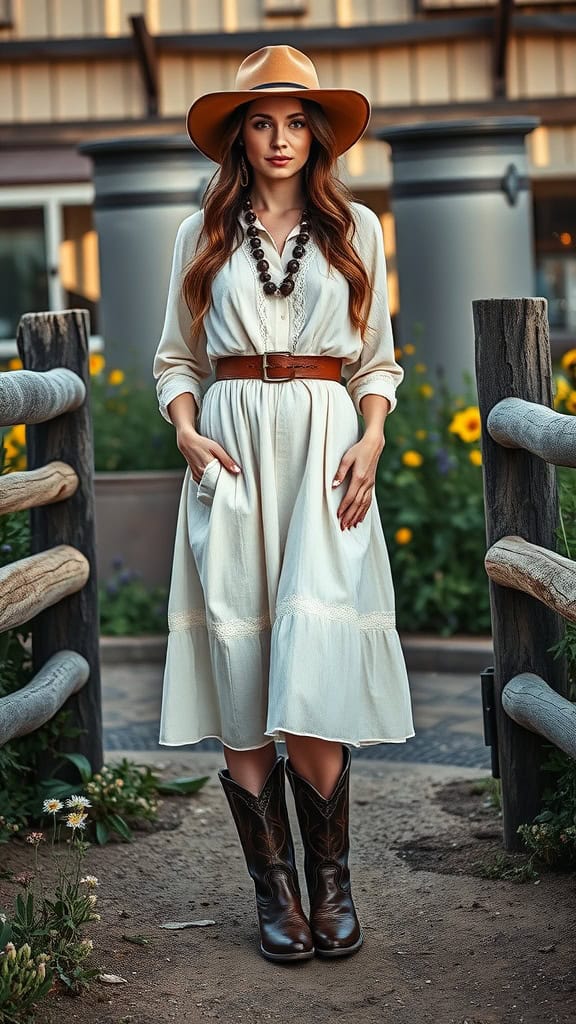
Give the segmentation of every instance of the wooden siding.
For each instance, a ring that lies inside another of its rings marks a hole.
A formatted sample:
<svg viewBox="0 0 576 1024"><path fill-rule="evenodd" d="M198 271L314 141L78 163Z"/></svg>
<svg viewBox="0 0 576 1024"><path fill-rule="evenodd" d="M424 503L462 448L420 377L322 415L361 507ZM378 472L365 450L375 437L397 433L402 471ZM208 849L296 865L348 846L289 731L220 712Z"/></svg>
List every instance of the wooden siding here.
<svg viewBox="0 0 576 1024"><path fill-rule="evenodd" d="M308 0L303 5L307 13L282 16L266 12L263 0L13 0L14 24L12 29L2 31L1 39L16 39L55 37L79 37L96 35L119 36L129 33L129 15L143 14L152 33L233 31L277 27L307 27L329 25L349 26L377 22L382 23L407 21L413 18L412 0Z"/></svg>
<svg viewBox="0 0 576 1024"><path fill-rule="evenodd" d="M489 100L492 94L490 43L485 39L342 52L332 51L311 52L323 86L356 88L366 93L375 105L412 108L425 104L448 104ZM110 60L39 62L25 65L10 62L0 67L0 120L6 123L109 118L126 119L146 116L145 94L136 61ZM526 36L511 40L509 60L509 97L517 99L576 95L576 39ZM165 54L159 58L161 116L179 116L196 95L206 91L232 88L238 60L235 54L194 56Z"/></svg>

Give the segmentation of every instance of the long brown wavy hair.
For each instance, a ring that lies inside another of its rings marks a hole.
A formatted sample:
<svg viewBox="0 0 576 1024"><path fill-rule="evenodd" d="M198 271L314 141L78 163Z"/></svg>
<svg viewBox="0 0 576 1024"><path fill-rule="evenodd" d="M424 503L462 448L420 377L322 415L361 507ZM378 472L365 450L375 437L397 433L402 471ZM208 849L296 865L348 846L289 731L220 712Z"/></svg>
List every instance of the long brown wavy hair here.
<svg viewBox="0 0 576 1024"><path fill-rule="evenodd" d="M315 241L330 265L341 272L349 284L349 314L352 325L364 336L367 326L367 309L371 288L366 270L352 243L355 227L351 209L352 193L335 175L337 155L334 134L321 106L313 101L302 99L302 104L313 138L307 163L303 173L303 183ZM233 252L242 243L243 231L238 219L246 189L240 185L241 133L248 102L235 110L228 120L221 144L221 165L209 183L204 199L204 220L195 255L187 270L183 283L183 295L192 315L191 342L198 337L212 300L211 291L214 278ZM252 169L247 163L249 176L248 191L252 183Z"/></svg>

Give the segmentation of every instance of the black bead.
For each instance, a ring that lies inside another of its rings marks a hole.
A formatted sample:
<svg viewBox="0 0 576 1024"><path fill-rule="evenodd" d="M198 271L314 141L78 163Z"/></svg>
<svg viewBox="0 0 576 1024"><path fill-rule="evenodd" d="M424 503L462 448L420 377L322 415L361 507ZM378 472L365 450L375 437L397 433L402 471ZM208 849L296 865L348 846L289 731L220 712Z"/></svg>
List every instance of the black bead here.
<svg viewBox="0 0 576 1024"><path fill-rule="evenodd" d="M242 205L244 210L250 210L252 209L252 205L251 201L249 197L248 197L246 198L245 198Z"/></svg>
<svg viewBox="0 0 576 1024"><path fill-rule="evenodd" d="M251 255L257 260L260 260L264 258L264 251L262 248L252 249Z"/></svg>
<svg viewBox="0 0 576 1024"><path fill-rule="evenodd" d="M293 257L297 258L301 258L304 254L305 251L302 245L300 245L296 244L292 252Z"/></svg>
<svg viewBox="0 0 576 1024"><path fill-rule="evenodd" d="M255 213L251 211L252 212L247 212L245 215L245 219L248 224L252 224L256 221L257 217Z"/></svg>
<svg viewBox="0 0 576 1024"><path fill-rule="evenodd" d="M277 286L271 281L267 281L264 285L264 292L269 295L275 294L277 290Z"/></svg>
<svg viewBox="0 0 576 1024"><path fill-rule="evenodd" d="M267 282L271 280L271 276L270 274L265 272L261 272L259 276L260 276L260 281L265 282ZM261 261L264 262L266 261Z"/></svg>
<svg viewBox="0 0 576 1024"><path fill-rule="evenodd" d="M254 237L258 235L258 229L252 224L247 228L247 232L248 237Z"/></svg>
<svg viewBox="0 0 576 1024"><path fill-rule="evenodd" d="M257 266L258 271L263 272L267 271L269 268L269 264L267 260L265 259L261 259L263 260L258 261Z"/></svg>
<svg viewBox="0 0 576 1024"><path fill-rule="evenodd" d="M301 231L299 235L297 237L297 242L302 245L304 245L309 241L310 237L310 235L306 232Z"/></svg>
<svg viewBox="0 0 576 1024"><path fill-rule="evenodd" d="M257 236L252 236L254 237L250 237L250 244L253 250L254 249L260 248L261 244L260 238Z"/></svg>
<svg viewBox="0 0 576 1024"><path fill-rule="evenodd" d="M282 283L279 290L283 296L289 295L294 289L294 281L287 277Z"/></svg>
<svg viewBox="0 0 576 1024"><path fill-rule="evenodd" d="M287 269L291 274L296 273L299 269L300 265L298 260L292 259L287 263Z"/></svg>

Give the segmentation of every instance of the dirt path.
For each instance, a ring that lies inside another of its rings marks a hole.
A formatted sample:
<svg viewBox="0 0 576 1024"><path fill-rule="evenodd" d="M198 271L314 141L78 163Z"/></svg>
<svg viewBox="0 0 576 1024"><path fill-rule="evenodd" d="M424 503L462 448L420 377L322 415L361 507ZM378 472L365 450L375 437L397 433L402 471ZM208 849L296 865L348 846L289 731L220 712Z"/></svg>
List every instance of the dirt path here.
<svg viewBox="0 0 576 1024"><path fill-rule="evenodd" d="M216 773L221 761L217 754L189 754L155 759L170 766L168 774L210 774L210 782L194 800L167 801L168 818L176 806L183 818L178 828L142 836L131 846L115 845L89 852L86 870L99 876L101 922L92 927L96 963L105 971L121 975L128 983L112 987L95 982L90 992L79 999L52 997L42 1021L93 1024L200 1024L213 1020L236 1022L332 1022L336 1017L348 1024L425 1024L573 1024L576 1014L576 971L574 953L576 898L573 875L546 875L536 884L486 880L466 873L476 861L492 860L499 849L497 815L468 794L469 785L447 785L486 776L477 770L357 761L353 763L352 788L353 882L367 943L358 955L348 959L281 966L270 964L258 955L252 890ZM161 930L161 921L214 918L216 925L182 931ZM21 871L31 848L19 846L7 851L8 866ZM15 885L0 881L0 905L14 896ZM151 944L141 948L126 941L122 935L143 935Z"/></svg>

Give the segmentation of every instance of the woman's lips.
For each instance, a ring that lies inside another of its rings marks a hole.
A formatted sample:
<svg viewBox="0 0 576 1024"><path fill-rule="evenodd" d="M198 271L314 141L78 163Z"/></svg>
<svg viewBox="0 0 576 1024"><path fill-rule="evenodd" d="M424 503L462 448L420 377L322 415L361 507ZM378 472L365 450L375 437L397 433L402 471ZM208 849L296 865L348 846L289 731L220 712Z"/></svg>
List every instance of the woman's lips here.
<svg viewBox="0 0 576 1024"><path fill-rule="evenodd" d="M276 157L274 158L266 158L268 162L272 163L279 166L283 166L289 162L293 158L282 158Z"/></svg>

